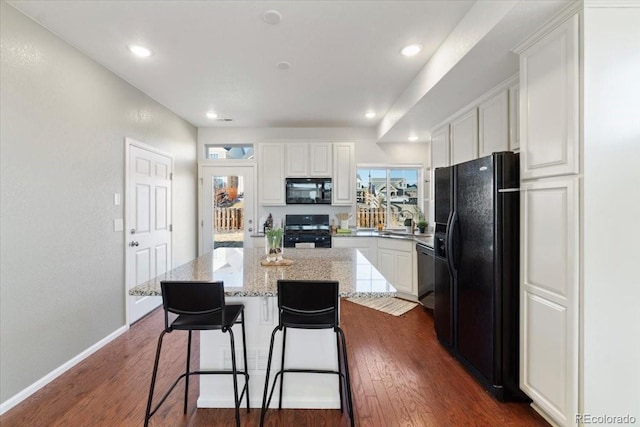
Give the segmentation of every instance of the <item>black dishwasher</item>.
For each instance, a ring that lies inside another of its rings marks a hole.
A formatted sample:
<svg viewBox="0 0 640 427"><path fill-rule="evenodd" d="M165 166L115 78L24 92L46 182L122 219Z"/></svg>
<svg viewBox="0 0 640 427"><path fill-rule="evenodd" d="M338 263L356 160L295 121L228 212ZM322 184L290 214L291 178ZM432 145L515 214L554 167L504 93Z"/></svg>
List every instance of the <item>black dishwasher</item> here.
<svg viewBox="0 0 640 427"><path fill-rule="evenodd" d="M434 256L433 249L421 243L417 243L416 245L418 268L418 295L419 299L426 308L430 309L434 309L434 294L433 296L435 282L434 277Z"/></svg>

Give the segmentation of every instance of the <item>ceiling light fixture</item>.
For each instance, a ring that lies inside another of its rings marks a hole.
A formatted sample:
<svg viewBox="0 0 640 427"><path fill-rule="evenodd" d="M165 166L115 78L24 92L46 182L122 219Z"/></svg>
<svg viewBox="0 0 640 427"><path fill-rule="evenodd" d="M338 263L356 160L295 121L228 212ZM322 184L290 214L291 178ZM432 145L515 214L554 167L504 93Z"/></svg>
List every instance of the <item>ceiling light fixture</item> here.
<svg viewBox="0 0 640 427"><path fill-rule="evenodd" d="M219 116L213 111L208 111L206 114L207 118L211 119L215 119Z"/></svg>
<svg viewBox="0 0 640 427"><path fill-rule="evenodd" d="M416 55L422 50L422 46L419 44L414 44L406 46L401 50L401 54L408 57L414 56Z"/></svg>
<svg viewBox="0 0 640 427"><path fill-rule="evenodd" d="M412 135L413 136L409 136L408 139L409 141L414 142L418 140L418 136Z"/></svg>
<svg viewBox="0 0 640 427"><path fill-rule="evenodd" d="M153 53L150 49L149 49L141 45L138 45L132 44L127 46L128 50L133 54L139 57L148 57L154 54Z"/></svg>
<svg viewBox="0 0 640 427"><path fill-rule="evenodd" d="M376 115L376 113L372 111L369 111L365 113L365 117L368 119L373 119Z"/></svg>
<svg viewBox="0 0 640 427"><path fill-rule="evenodd" d="M282 17L281 13L276 10L268 10L263 13L262 19L267 23L272 25L276 25L280 23L282 19Z"/></svg>

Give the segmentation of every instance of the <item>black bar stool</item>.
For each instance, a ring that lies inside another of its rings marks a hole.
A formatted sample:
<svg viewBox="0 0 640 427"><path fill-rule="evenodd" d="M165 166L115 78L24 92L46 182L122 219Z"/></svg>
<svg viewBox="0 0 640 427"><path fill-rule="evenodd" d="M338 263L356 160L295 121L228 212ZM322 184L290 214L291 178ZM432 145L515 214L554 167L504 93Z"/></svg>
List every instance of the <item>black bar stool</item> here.
<svg viewBox="0 0 640 427"><path fill-rule="evenodd" d="M240 427L240 404L243 397L246 392L247 413L249 410L249 394L248 390L249 376L247 369L247 356L244 319L244 304L225 304L224 289L223 282L163 281L161 285L164 311L165 315L165 328L159 336L145 418L144 426L147 427L150 419L166 399L173 389L184 376L185 380L184 411L186 415L187 407L189 377L193 375L216 374L233 374L236 425ZM230 337L232 370L224 370L190 371L190 361L192 334L193 330L220 330L224 333L228 332ZM152 409L152 402L161 350L164 335L174 330L188 330L188 338L186 371L178 377L156 406ZM242 325L242 343L244 355L244 371L239 371L236 365L235 344L232 326L238 323ZM237 375L244 375L245 382L242 392L238 397ZM179 315L169 325L169 313Z"/></svg>
<svg viewBox="0 0 640 427"><path fill-rule="evenodd" d="M264 426L264 419L270 403L279 375L280 379L279 397L280 395L279 409L282 409L283 381L284 373L310 373L335 374L339 376L340 410L343 411L343 388L346 389L346 397L347 409L352 426L354 426L353 408L345 336L339 325L338 281L277 280L278 294L279 324L273 331L271 337L263 398L260 421L260 426ZM338 370L300 369L284 369L287 328L306 329L333 329L336 335ZM283 331L282 350L282 358L280 370L275 374L273 384L269 393L269 380L275 336L277 331Z"/></svg>

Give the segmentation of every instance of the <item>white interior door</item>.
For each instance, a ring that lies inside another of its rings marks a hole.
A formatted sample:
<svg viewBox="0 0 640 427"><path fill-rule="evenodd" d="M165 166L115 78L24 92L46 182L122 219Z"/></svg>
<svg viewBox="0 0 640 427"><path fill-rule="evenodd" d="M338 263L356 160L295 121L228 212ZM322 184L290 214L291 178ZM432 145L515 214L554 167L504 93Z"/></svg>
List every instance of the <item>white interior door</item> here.
<svg viewBox="0 0 640 427"><path fill-rule="evenodd" d="M199 249L200 255L210 252L217 247L251 247L250 236L256 231L255 222L255 178L253 166L202 166L200 170L201 191L200 196L200 242Z"/></svg>
<svg viewBox="0 0 640 427"><path fill-rule="evenodd" d="M171 203L172 158L128 139L128 168L126 196L127 205L126 258L126 276L129 317L129 324L134 322L161 304L161 297L140 297L128 296L129 289L171 269Z"/></svg>

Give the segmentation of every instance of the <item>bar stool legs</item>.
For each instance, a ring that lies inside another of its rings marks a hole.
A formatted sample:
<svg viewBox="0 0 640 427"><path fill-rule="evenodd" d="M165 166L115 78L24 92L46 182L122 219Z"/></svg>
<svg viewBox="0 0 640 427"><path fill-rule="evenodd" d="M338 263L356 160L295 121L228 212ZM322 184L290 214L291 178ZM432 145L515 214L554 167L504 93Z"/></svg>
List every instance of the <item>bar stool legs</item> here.
<svg viewBox="0 0 640 427"><path fill-rule="evenodd" d="M283 329L279 326L273 330L271 336L270 345L267 364L267 368L265 380L265 386L263 396L262 409L261 407L260 426L262 427L264 424L264 419L268 405L267 398L268 392L268 388L271 366L275 336L277 331ZM271 398L269 397L268 401L270 402ZM274 381L274 388L275 386L275 380Z"/></svg>
<svg viewBox="0 0 640 427"><path fill-rule="evenodd" d="M264 421L266 413L268 409L279 377L280 377L279 392L279 409L282 409L284 373L312 373L337 374L339 378L340 409L343 413L343 399L346 400L347 412L350 418L350 425L355 427L353 412L353 408L349 369L346 348L346 342L344 334L340 327L335 327L338 364L338 371L306 369L285 369L284 365L285 361L286 337L287 327L278 326L272 331L268 358L260 420L260 427L264 426ZM279 330L283 330L283 336L281 366L280 370L275 374L271 390L269 392L269 385L275 338L276 334ZM346 399L343 392L346 391Z"/></svg>
<svg viewBox="0 0 640 427"><path fill-rule="evenodd" d="M346 349L346 342L345 338L344 333L340 327L336 327L336 331L339 336L341 340L345 373L344 374L344 378L347 396L347 411L349 415L350 419L350 423L351 427L355 427L353 408L352 392L351 390L350 377L347 354Z"/></svg>
<svg viewBox="0 0 640 427"><path fill-rule="evenodd" d="M152 401L157 377L159 361L164 337L167 331L163 330L159 337L158 342L147 405L145 416L144 426L147 427L150 419L165 401L173 389L184 376L185 380L185 387L183 413L187 414L188 401L189 379L190 375L217 374L231 374L233 377L235 413L236 425L240 427L240 407L242 399L246 392L246 398L247 412L250 411L249 395L248 388L249 376L247 370L248 363L247 361L246 338L244 318L239 322L242 328L243 344L244 371L238 371L237 367L235 351L235 341L233 332L231 327L223 328L222 332L229 333L231 351L232 371L190 371L190 359L191 353L192 331L188 330L188 341L187 352L186 371L178 377L152 411ZM245 376L245 384L243 388L242 393L238 396L238 382L237 378L239 374Z"/></svg>

